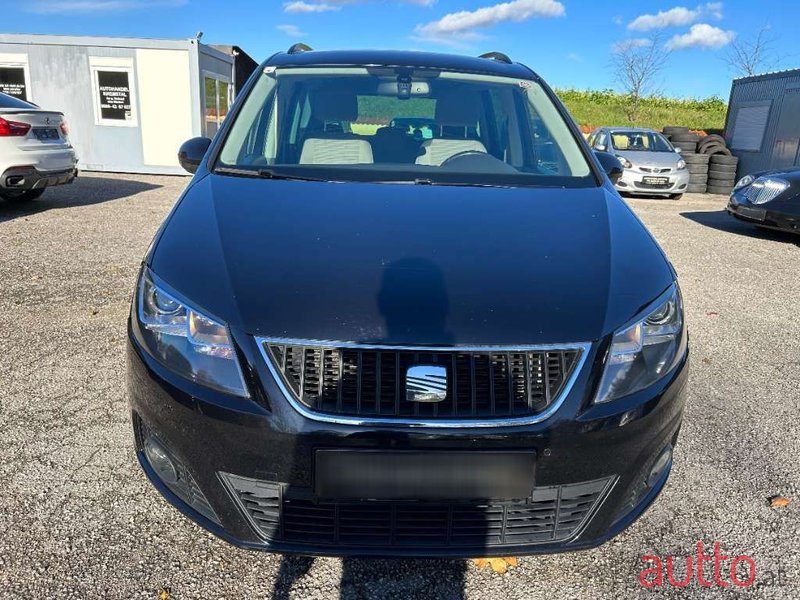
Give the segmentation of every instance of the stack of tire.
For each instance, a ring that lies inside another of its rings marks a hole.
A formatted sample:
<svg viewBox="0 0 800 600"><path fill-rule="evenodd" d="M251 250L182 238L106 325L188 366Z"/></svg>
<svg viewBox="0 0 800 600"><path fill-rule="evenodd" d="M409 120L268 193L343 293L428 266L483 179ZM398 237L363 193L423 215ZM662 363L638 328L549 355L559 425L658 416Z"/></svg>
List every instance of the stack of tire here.
<svg viewBox="0 0 800 600"><path fill-rule="evenodd" d="M736 174L738 158L733 156L722 154L710 154L708 173L707 193L714 194L730 195L736 182Z"/></svg>
<svg viewBox="0 0 800 600"><path fill-rule="evenodd" d="M736 180L736 170L738 159L734 157L726 146L724 138L716 134L701 136L691 132L687 127L667 126L662 131L675 147L681 149L681 155L687 165L690 175L690 181L686 191L692 193L730 194Z"/></svg>

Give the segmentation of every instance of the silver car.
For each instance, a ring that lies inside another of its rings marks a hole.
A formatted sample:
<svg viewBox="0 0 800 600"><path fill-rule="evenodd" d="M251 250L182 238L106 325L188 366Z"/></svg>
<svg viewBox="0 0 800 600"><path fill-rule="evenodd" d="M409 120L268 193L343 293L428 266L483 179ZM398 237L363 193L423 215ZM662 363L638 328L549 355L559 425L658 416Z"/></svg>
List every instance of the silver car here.
<svg viewBox="0 0 800 600"><path fill-rule="evenodd" d="M67 125L62 113L40 109L35 105L0 92L0 198L17 201L28 201L38 198L47 187L71 182L76 174L77 157L68 137Z"/></svg>
<svg viewBox="0 0 800 600"><path fill-rule="evenodd" d="M662 195L677 199L686 191L690 177L685 161L680 157L680 150L675 148L663 135L651 129L624 127L607 127L595 130L589 137L588 142L595 150L613 153L622 163L624 170L623 174L617 182L615 187L622 193L648 195Z"/></svg>

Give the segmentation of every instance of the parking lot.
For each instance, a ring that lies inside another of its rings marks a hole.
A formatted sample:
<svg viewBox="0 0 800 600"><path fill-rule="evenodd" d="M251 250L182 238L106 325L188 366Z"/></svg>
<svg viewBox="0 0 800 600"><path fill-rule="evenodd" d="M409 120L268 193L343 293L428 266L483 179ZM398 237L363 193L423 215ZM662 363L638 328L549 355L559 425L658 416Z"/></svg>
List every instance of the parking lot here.
<svg viewBox="0 0 800 600"><path fill-rule="evenodd" d="M399 561L290 558L236 549L200 529L163 501L136 464L124 385L124 339L128 304L139 262L156 230L188 178L85 174L70 186L50 190L38 201L22 206L0 201L0 597L21 598L263 598L479 598L483 599L693 597L723 593L716 583L706 589L695 578L685 589L668 584L645 590L639 582L643 555L674 556L676 576L683 579L687 555L695 556L698 540L710 548L718 541L725 556L751 556L757 567L755 584L743 589L729 583L727 590L759 598L800 598L800 448L800 236L756 230L725 215L725 197L686 195L681 201L628 200L668 253L680 276L691 331L692 365L687 410L670 481L660 499L636 525L603 547L578 553L521 558L519 567L501 575L467 561L403 560ZM778 494L792 500L786 508L771 507L766 499ZM712 563L706 563L706 578L713 583Z"/></svg>

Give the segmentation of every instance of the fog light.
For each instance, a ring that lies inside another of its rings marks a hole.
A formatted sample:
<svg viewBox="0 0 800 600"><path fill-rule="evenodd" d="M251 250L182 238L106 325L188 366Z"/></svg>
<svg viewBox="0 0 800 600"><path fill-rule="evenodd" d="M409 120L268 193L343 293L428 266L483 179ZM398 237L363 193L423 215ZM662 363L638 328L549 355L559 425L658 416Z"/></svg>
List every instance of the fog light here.
<svg viewBox="0 0 800 600"><path fill-rule="evenodd" d="M672 456L672 446L668 445L659 456L654 463L646 480L646 484L647 488L652 488L659 480L671 462Z"/></svg>
<svg viewBox="0 0 800 600"><path fill-rule="evenodd" d="M170 485L178 482L178 472L172 460L167 452L162 445L158 443L152 435L148 435L144 441L144 452L150 464L161 480Z"/></svg>

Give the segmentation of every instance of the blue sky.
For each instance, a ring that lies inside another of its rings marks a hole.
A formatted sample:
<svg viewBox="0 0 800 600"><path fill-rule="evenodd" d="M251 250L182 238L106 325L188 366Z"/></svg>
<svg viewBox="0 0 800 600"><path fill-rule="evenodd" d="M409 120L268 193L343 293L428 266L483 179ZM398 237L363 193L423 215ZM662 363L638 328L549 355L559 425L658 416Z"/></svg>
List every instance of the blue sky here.
<svg viewBox="0 0 800 600"><path fill-rule="evenodd" d="M3 0L2 29L6 32L170 38L187 38L202 30L204 43L237 44L259 61L299 40L319 49L344 48L396 48L477 54L497 49L534 68L553 86L586 89L617 88L610 65L615 46L621 43L643 44L654 35L660 36L660 44L671 49L665 70L659 77L658 87L666 96L703 97L715 94L727 99L733 73L723 59L733 43L752 39L763 26L774 43L775 68L800 67L800 53L793 42L800 17L800 2L730 0L726 2L706 2L610 0L255 0Z"/></svg>

